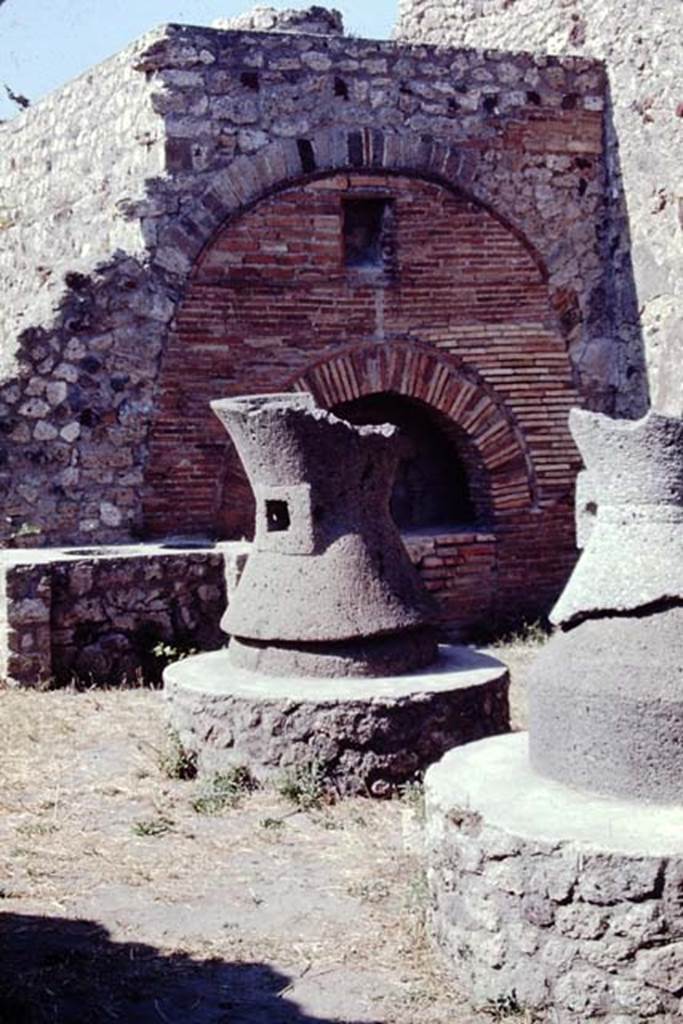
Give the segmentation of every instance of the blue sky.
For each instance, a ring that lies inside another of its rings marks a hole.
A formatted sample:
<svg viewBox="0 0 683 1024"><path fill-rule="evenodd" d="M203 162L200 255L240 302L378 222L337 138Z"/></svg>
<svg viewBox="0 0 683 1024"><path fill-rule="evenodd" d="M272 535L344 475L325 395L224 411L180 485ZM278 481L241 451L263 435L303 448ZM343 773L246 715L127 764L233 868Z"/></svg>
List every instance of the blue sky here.
<svg viewBox="0 0 683 1024"><path fill-rule="evenodd" d="M257 4L248 0L120 0L117 4L110 0L4 0L0 6L0 120L15 116L17 109L5 96L4 84L34 101L119 50L154 26L166 22L174 22L209 25L214 18L237 15ZM372 38L388 38L396 18L398 0L343 0L326 4L337 8L343 12L346 29L356 35ZM279 8L298 8L311 6L314 0L257 0L261 5Z"/></svg>

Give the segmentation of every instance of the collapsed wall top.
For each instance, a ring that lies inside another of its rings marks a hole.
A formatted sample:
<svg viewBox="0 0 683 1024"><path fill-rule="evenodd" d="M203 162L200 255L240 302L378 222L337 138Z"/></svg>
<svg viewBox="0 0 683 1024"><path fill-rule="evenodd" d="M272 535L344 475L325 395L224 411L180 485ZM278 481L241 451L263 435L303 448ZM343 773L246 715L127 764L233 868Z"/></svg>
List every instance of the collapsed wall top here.
<svg viewBox="0 0 683 1024"><path fill-rule="evenodd" d="M313 6L299 10L292 9L278 10L272 7L258 5L245 13L231 18L218 18L213 23L213 28L250 31L282 32L321 35L342 35L344 30L342 16L339 11L318 6Z"/></svg>

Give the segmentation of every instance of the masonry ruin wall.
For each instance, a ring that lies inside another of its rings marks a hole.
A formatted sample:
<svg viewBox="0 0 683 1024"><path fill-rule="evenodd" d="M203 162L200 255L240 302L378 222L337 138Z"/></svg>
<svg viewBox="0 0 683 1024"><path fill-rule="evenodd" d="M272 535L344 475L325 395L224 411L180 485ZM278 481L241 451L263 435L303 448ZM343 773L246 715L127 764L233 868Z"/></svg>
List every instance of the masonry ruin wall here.
<svg viewBox="0 0 683 1024"><path fill-rule="evenodd" d="M611 341L617 351L617 413L631 417L643 413L648 392L658 408L679 416L683 407L683 362L680 357L683 328L683 190L680 155L683 148L683 49L683 5L677 0L654 0L645 4L632 0L558 0L554 4L535 0L399 0L398 39L497 50L522 50L548 54L581 55L604 60L609 82L607 115L605 124L609 178L610 226L604 257L614 272L610 291Z"/></svg>
<svg viewBox="0 0 683 1024"><path fill-rule="evenodd" d="M327 408L398 399L403 416L424 415L467 478L482 514L467 522L434 523L406 543L452 622L470 626L542 611L560 590L575 556L571 511L576 460L564 420L570 403L611 412L618 406L619 352L609 333L611 275L604 256L609 224L603 139L605 70L594 61L351 39L317 15L315 31L261 31L164 26L0 128L2 171L2 286L10 297L2 325L3 378L0 387L2 544L15 547L91 550L138 553L135 544L238 539L248 515L246 487L208 413L209 399L258 390L310 389ZM28 671L34 672L31 645L51 614L42 592L68 583L69 570L21 570L18 586L32 631L16 624L13 647L26 646ZM354 266L364 236L378 265ZM209 487L206 459L218 459L223 467ZM220 586L212 561L210 586ZM97 649L97 622L88 636Z"/></svg>

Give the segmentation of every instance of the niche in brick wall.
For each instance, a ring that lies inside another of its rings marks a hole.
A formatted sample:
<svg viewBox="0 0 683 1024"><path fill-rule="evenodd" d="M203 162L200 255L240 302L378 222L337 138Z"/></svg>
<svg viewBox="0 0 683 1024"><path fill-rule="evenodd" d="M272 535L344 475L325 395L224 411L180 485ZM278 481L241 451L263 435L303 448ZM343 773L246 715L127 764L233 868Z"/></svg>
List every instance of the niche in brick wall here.
<svg viewBox="0 0 683 1024"><path fill-rule="evenodd" d="M391 267L394 246L393 213L392 202L386 198L353 197L342 199L342 225L344 262L347 267L362 270L389 271Z"/></svg>
<svg viewBox="0 0 683 1024"><path fill-rule="evenodd" d="M391 513L401 531L441 528L446 530L485 524L488 519L488 491L485 471L465 435L447 418L424 402L394 393L376 393L339 405L332 410L339 416L357 424L393 423L401 429L403 453L397 471L391 501Z"/></svg>

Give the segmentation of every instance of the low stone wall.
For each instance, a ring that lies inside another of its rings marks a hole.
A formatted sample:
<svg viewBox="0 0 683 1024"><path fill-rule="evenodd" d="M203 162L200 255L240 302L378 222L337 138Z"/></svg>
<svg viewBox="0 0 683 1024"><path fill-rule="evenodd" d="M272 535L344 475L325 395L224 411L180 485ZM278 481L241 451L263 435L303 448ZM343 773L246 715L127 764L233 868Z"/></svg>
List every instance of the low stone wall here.
<svg viewBox="0 0 683 1024"><path fill-rule="evenodd" d="M156 682L168 658L154 657L153 648L160 642L178 651L215 649L227 641L218 624L230 592L239 577L250 548L249 542L225 542L201 548L175 548L152 544L74 549L36 549L6 550L0 554L0 678L19 686L62 685L74 680L115 683L141 675ZM403 542L426 587L439 602L441 624L450 638L463 641L485 636L485 631L513 627L522 617L531 620L557 596L540 590L530 593L527 605L506 599L501 582L500 559L505 560L505 540L482 528L405 533Z"/></svg>
<svg viewBox="0 0 683 1024"><path fill-rule="evenodd" d="M158 681L165 664L191 650L209 650L221 647L227 641L218 624L244 564L249 545L234 542L198 549L143 545L112 548L24 550L3 553L0 568L0 674L10 686L40 687L77 681L111 685L144 678L146 682Z"/></svg>
<svg viewBox="0 0 683 1024"><path fill-rule="evenodd" d="M151 544L73 549L19 549L0 552L0 677L13 686L65 685L74 680L113 685L138 678L157 682L166 663L191 650L206 651L222 647L228 640L218 624L248 556L249 542L224 542L202 548ZM497 604L497 540L492 533L468 530L405 534L404 543L428 590L432 592L442 608L441 623L451 636L467 640L482 623L502 620ZM153 653L160 643L169 649L167 655Z"/></svg>

